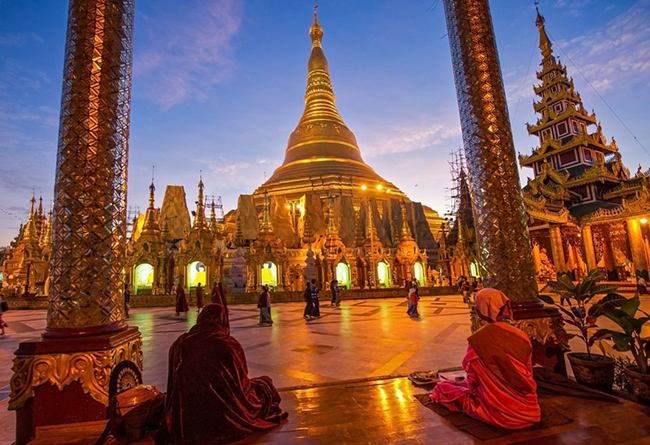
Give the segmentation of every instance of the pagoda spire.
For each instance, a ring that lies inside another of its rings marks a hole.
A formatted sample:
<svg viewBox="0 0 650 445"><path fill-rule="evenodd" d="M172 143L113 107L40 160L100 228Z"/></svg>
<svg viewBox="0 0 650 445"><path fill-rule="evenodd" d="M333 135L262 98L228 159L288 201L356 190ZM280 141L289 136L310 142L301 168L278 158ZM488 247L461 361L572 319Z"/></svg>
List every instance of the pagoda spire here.
<svg viewBox="0 0 650 445"><path fill-rule="evenodd" d="M36 214L35 222L36 232L37 237L40 239L45 223L45 217L43 207L43 201L42 194L39 198L39 203L38 210Z"/></svg>
<svg viewBox="0 0 650 445"><path fill-rule="evenodd" d="M29 216L24 228L23 241L38 241L38 234L36 233L35 218L35 196L32 194Z"/></svg>
<svg viewBox="0 0 650 445"><path fill-rule="evenodd" d="M204 185L202 181L202 174L200 180L198 184L198 199L196 205L196 213L193 224L193 229L206 229L208 228L205 215L204 198Z"/></svg>
<svg viewBox="0 0 650 445"><path fill-rule="evenodd" d="M218 232L217 222L215 208L214 195L212 198L211 204L210 219L209 228L211 232L216 233Z"/></svg>
<svg viewBox="0 0 650 445"><path fill-rule="evenodd" d="M148 207L146 211L143 226L143 233L146 232L159 231L159 226L156 220L155 215L155 194L154 196L155 188L153 177L152 181L149 187L149 202Z"/></svg>
<svg viewBox="0 0 650 445"><path fill-rule="evenodd" d="M48 218L44 223L41 235L40 242L41 247L45 249L51 247L51 235L52 225L53 211L51 208L48 213Z"/></svg>
<svg viewBox="0 0 650 445"><path fill-rule="evenodd" d="M401 242L414 241L408 222L405 202L403 199L400 203L401 217L401 227L400 240Z"/></svg>
<svg viewBox="0 0 650 445"><path fill-rule="evenodd" d="M264 202L262 218L262 222L260 230L260 234L272 234L274 233L272 225L270 219L270 206L268 198L268 192L265 191L264 196Z"/></svg>
<svg viewBox="0 0 650 445"><path fill-rule="evenodd" d="M539 30L540 36L539 47L541 51L543 58L545 59L552 56L552 45L550 40L546 32L544 24L546 19L542 16L539 11L536 4L536 11L537 13L536 22L535 22Z"/></svg>

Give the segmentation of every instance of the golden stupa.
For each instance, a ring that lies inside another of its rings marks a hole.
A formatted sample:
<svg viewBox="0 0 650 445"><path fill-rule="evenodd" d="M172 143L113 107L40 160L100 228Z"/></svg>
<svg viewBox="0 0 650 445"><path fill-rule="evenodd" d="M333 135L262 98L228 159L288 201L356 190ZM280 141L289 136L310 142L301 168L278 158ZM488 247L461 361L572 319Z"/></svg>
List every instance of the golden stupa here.
<svg viewBox="0 0 650 445"><path fill-rule="evenodd" d="M335 105L335 98L328 69L328 63L323 51L322 44L323 31L318 22L316 11L314 11L314 21L309 33L312 41L312 50L309 60L304 112L296 128L289 138L283 164L277 168L271 177L254 192L255 201L261 201L266 190L269 196L281 195L289 199L295 199L307 192L314 192L321 198L333 194L352 196L356 202L364 197L390 194L392 198L408 199L395 185L382 178L368 165L363 161L354 133L346 126Z"/></svg>

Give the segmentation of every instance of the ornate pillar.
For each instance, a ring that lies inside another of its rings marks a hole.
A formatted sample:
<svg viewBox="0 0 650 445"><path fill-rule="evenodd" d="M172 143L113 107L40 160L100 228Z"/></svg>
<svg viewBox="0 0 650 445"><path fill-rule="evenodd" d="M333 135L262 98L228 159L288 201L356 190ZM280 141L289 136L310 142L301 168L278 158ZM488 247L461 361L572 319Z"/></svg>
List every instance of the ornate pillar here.
<svg viewBox="0 0 650 445"><path fill-rule="evenodd" d="M616 271L616 262L613 248L611 240L610 230L608 225L603 225L603 260L605 267L607 275L607 279L615 281L618 277Z"/></svg>
<svg viewBox="0 0 650 445"><path fill-rule="evenodd" d="M535 271L537 274L540 270L541 272L542 265L540 252L540 248L539 244L534 244L533 251L533 260Z"/></svg>
<svg viewBox="0 0 650 445"><path fill-rule="evenodd" d="M642 271L647 270L647 263L645 253L645 248L639 219L634 218L626 220L631 253L635 271L638 270Z"/></svg>
<svg viewBox="0 0 650 445"><path fill-rule="evenodd" d="M555 267L556 273L566 272L566 266L563 246L561 234L560 227L556 225L550 225L549 230L550 239L552 254L553 262Z"/></svg>
<svg viewBox="0 0 650 445"><path fill-rule="evenodd" d="M534 361L549 366L555 366L561 371L564 365L561 348L567 342L557 309L545 308L537 298L537 286L522 194L502 78L488 0L443 0L448 32L464 145L468 165L469 181L480 260L481 273L487 286L499 288L512 300L515 313L515 324L533 339ZM478 317L474 316L474 328Z"/></svg>
<svg viewBox="0 0 650 445"><path fill-rule="evenodd" d="M592 230L590 225L586 225L582 227L582 239L585 250L585 254L587 267L588 271L596 268L596 260L594 248L593 237Z"/></svg>
<svg viewBox="0 0 650 445"><path fill-rule="evenodd" d="M21 343L15 354L9 408L17 411L17 444L26 443L34 436L35 427L104 419L109 396L123 387L140 383L142 364L141 338L137 328L129 328L123 320L123 301L126 224L126 191L134 0L70 0L69 9L56 172L52 237L51 283L46 328L41 339Z"/></svg>

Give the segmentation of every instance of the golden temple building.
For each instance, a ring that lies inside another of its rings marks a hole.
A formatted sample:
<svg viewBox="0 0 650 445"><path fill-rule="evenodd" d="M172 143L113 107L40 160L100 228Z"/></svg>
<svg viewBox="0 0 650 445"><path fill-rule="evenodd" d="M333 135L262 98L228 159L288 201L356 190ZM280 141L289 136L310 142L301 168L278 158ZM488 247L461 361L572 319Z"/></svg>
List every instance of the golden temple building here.
<svg viewBox="0 0 650 445"><path fill-rule="evenodd" d="M128 246L127 275L135 294L169 294L177 282L191 290L200 283L205 286L221 281L233 292L253 291L266 283L279 290L302 290L306 280L316 278L322 287L335 278L346 288L368 289L403 286L406 279L416 278L423 286L433 282L443 268L437 257L439 232L442 220L434 210L412 201L395 185L380 176L364 162L354 134L345 123L337 110L326 58L322 46L323 31L314 13L314 21L309 31L312 47L309 59L304 112L288 141L284 161L267 181L258 187L252 195L240 195L237 208L217 221L213 203L208 203L203 195L203 180L200 181L193 224L189 222L184 189L178 186L168 186L162 208L158 211L154 206L154 187L152 182L148 210L139 219ZM212 210L210 218L206 218L206 207Z"/></svg>
<svg viewBox="0 0 650 445"><path fill-rule="evenodd" d="M30 202L30 209L26 223L20 227L19 232L6 251L1 265L2 277L0 290L4 296L23 296L46 295L48 282L51 245L51 232L52 210L46 218L44 213L42 196L39 200L38 210L34 209L36 200L33 195Z"/></svg>
<svg viewBox="0 0 650 445"><path fill-rule="evenodd" d="M533 257L538 283L557 278L557 274L567 273L578 280L589 270L598 267L606 272L609 280L620 281L633 280L635 275L642 274L647 278L650 250L649 238L650 234L650 171L643 172L640 166L633 177L625 166L614 138L607 140L594 111L588 112L566 69L554 55L551 42L546 32L544 19L537 11L536 24L539 30L539 47L542 55L541 68L536 74L541 83L533 88L537 98L532 105L539 117L535 123L527 125L529 134L539 137L539 145L528 155L519 154L519 165L532 169L534 175L523 188L524 199L533 251ZM452 263L460 263L474 256L463 247L456 248L457 237L451 240ZM454 278L459 274L458 269L453 269ZM462 215L458 214L455 221L462 221Z"/></svg>

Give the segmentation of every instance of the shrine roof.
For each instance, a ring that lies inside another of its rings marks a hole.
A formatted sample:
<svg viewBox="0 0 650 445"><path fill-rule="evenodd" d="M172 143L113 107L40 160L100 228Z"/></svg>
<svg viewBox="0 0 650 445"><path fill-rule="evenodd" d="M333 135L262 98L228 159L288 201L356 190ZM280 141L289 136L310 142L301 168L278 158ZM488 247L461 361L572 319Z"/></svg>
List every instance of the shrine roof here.
<svg viewBox="0 0 650 445"><path fill-rule="evenodd" d="M574 205L569 210L571 215L578 220L601 209L612 209L620 206L617 204L611 203L604 201L595 201L590 203Z"/></svg>

